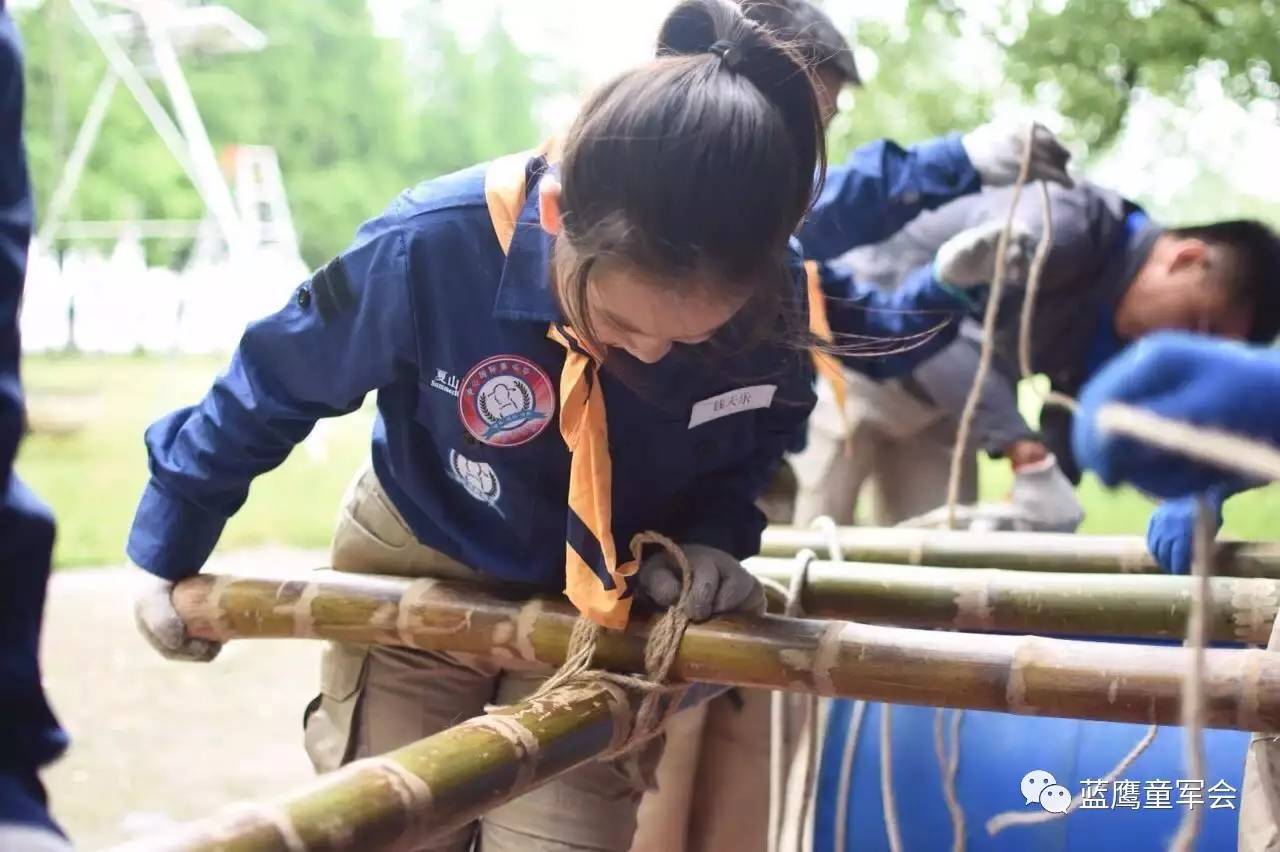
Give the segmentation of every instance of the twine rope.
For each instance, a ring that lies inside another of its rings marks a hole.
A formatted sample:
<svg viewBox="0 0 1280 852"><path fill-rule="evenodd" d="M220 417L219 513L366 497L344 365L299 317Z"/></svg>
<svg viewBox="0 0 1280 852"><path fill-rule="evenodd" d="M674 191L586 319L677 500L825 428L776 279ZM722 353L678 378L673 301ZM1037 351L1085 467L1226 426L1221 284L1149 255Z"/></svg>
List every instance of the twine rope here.
<svg viewBox="0 0 1280 852"><path fill-rule="evenodd" d="M682 548L670 539L656 532L647 531L636 534L629 543L633 559L640 561L644 545L655 545L663 549L677 565L681 574L681 590L679 598L652 626L645 647L645 676L622 674L592 667L601 629L598 624L580 615L574 625L563 665L526 700L537 700L565 686L605 681L643 694L628 735L618 747L601 756L606 759L626 756L659 732L664 720L662 699L685 690L686 684L668 682L689 618L685 608L692 584L692 570Z"/></svg>
<svg viewBox="0 0 1280 852"><path fill-rule="evenodd" d="M782 691L774 691L771 696L769 834L766 845L769 852L780 851L789 811L796 810L795 852L804 852L811 793L816 776L819 754L818 739L818 697L808 695L799 697L803 715L794 745L794 751L788 758L787 745L792 726L792 702L795 697ZM794 568L786 591L784 614L789 617L803 617L802 595L809 581L809 568L818 556L813 550L805 549L797 552ZM837 530L833 525L829 531L833 539ZM819 525L816 520L813 525L816 529Z"/></svg>
<svg viewBox="0 0 1280 852"><path fill-rule="evenodd" d="M1109 405L1098 412L1098 428L1121 434L1210 463L1271 480L1280 479L1280 450L1250 439L1161 417L1129 406ZM1182 719L1186 741L1188 777L1204 777L1203 731L1206 721L1204 670L1204 652L1208 639L1207 611L1214 531L1209 509L1203 499L1199 503L1194 541L1193 584L1185 645L1190 655L1182 693ZM1019 173L998 247L991 295L984 320L983 339L978 370L966 401L953 454L948 490L948 527L953 528L960 473L977 404L990 367L994 348L995 317L1005 276L1006 250L1021 193L1029 174L1035 128L1029 129ZM1019 322L1018 351L1019 371L1023 379L1031 379L1031 336L1038 290L1053 240L1052 209L1047 183L1040 181L1043 233L1032 260ZM1081 791L1063 814L1010 812L994 816L985 826L991 836L1012 825L1036 824L1064 817L1078 809L1084 797ZM1184 815L1170 848L1176 852L1193 849L1203 821L1201 812L1191 807ZM1153 724L1138 743L1101 781L1109 785L1149 747L1159 729ZM1044 405L1057 405L1075 413L1079 408L1076 400L1051 388L1042 392L1032 384ZM951 762L943 760L941 719L935 725L935 746L945 782ZM953 824L963 827L963 811L952 810ZM954 852L963 852L963 842L959 840Z"/></svg>

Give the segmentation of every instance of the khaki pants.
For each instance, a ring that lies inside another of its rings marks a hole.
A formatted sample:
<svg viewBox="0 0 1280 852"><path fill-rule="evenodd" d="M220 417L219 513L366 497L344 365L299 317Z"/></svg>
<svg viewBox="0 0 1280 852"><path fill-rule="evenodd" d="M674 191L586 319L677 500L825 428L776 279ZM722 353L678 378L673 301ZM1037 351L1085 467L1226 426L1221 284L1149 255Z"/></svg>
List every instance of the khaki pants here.
<svg viewBox="0 0 1280 852"><path fill-rule="evenodd" d="M742 689L676 715L666 728L666 748L657 769L658 789L645 795L632 852L765 852L770 798L769 779L770 691Z"/></svg>
<svg viewBox="0 0 1280 852"><path fill-rule="evenodd" d="M322 660L321 693L305 720L305 746L318 772L327 772L355 759L381 754L433 734L482 713L486 704L515 702L533 690L545 675L503 669L488 659L468 655L331 643ZM574 849L622 852L631 846L640 794L615 762L599 761L583 766L485 815L479 823L423 843L417 850L465 852L477 837L483 852L567 852ZM332 566L337 570L396 575L465 578L475 576L469 568L418 542L382 490L371 468L356 477L343 501L333 541Z"/></svg>
<svg viewBox="0 0 1280 852"><path fill-rule="evenodd" d="M806 449L788 459L798 481L793 523L803 526L826 514L842 525L853 524L856 505L865 484L873 487L872 523L888 527L931 510L945 503L955 429L953 421L911 395L896 381L877 382L846 370L849 388L843 417L829 384L824 380L818 385L818 402L809 421ZM960 503L974 503L977 498L976 452L970 449L962 469Z"/></svg>
<svg viewBox="0 0 1280 852"><path fill-rule="evenodd" d="M1280 852L1280 778L1274 777L1274 766L1280 766L1280 747L1272 736L1256 734L1251 741L1246 757L1244 777L1241 792L1237 847L1240 852Z"/></svg>

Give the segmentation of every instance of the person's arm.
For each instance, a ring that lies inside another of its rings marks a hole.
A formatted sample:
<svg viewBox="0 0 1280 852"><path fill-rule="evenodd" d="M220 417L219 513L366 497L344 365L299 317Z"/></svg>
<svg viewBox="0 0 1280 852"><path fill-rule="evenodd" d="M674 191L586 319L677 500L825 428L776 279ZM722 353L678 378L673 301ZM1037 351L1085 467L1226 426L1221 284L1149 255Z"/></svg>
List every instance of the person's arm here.
<svg viewBox="0 0 1280 852"><path fill-rule="evenodd" d="M846 162L828 168L821 194L798 233L807 258L822 261L830 260L858 246L878 242L893 234L922 211L932 209L960 196L979 191L982 181L966 154L959 133L904 148L889 140L873 142L856 149Z"/></svg>
<svg viewBox="0 0 1280 852"><path fill-rule="evenodd" d="M893 378L911 370L955 340L961 319L982 307L999 255L1002 223L988 222L960 231L942 244L931 264L915 269L891 292L861 284L849 271L839 273L829 264L821 282L828 323L832 333L831 352L848 367L875 379ZM1005 269L1012 288L1023 279L1033 248L1028 230L1015 226L1004 249Z"/></svg>
<svg viewBox="0 0 1280 852"><path fill-rule="evenodd" d="M981 350L980 331L971 323L965 323L956 341L935 356L925 361L911 375L939 409L953 419L959 421L978 368ZM1016 385L1004 371L994 365L986 377L974 416L972 431L973 440L978 447L992 456L1008 455L1012 449L1028 442L1039 443L1038 433L1028 425L1018 409ZM1014 462L1029 463L1040 459L1023 458L1021 454Z"/></svg>
<svg viewBox="0 0 1280 852"><path fill-rule="evenodd" d="M1060 469L1058 460L1021 416L1017 404L1016 384L1009 373L995 362L986 377L974 416L971 435L975 444L990 455L1007 457L1013 469L1015 481L1008 499L1023 520L1039 530L1070 532L1083 520L1083 509L1070 483ZM956 422L960 420L977 371L981 348L980 333L970 323L962 331L958 340L940 354L924 363L913 373L913 377L941 410Z"/></svg>
<svg viewBox="0 0 1280 852"><path fill-rule="evenodd" d="M1141 339L1111 361L1084 387L1072 437L1077 459L1110 486L1126 481L1153 495L1172 500L1219 488L1238 491L1248 486L1246 477L1137 440L1107 432L1098 425L1099 410L1114 402L1145 409L1157 415L1201 427L1222 430L1276 446L1280 443L1280 352L1182 332L1160 332Z"/></svg>
<svg viewBox="0 0 1280 852"><path fill-rule="evenodd" d="M822 192L799 234L808 259L828 261L858 246L879 242L896 232L921 213L983 188L1011 185L1018 176L1030 125L1018 123L990 122L964 135L952 134L905 148L885 139L857 148L846 162L828 169ZM1036 124L1032 133L1032 151L1029 180L1047 180L1069 187L1074 185L1065 168L1071 156L1050 131Z"/></svg>
<svg viewBox="0 0 1280 852"><path fill-rule="evenodd" d="M960 320L978 306L959 292L940 285L929 266L920 268L907 277L897 289L888 292L859 284L852 274L830 265L824 268L822 282L828 319L834 335L833 351L845 367L880 381L906 374L955 340Z"/></svg>
<svg viewBox="0 0 1280 852"><path fill-rule="evenodd" d="M228 367L198 404L176 411L153 424L146 432L151 477L143 493L128 540L127 553L132 562L163 579L176 580L200 571L228 519L244 502L252 479L280 464L320 418L348 413L359 408L368 391L393 383L397 376L413 372L416 356L409 296L407 247L403 233L380 219L362 229L354 244L296 290L282 311L249 325Z"/></svg>

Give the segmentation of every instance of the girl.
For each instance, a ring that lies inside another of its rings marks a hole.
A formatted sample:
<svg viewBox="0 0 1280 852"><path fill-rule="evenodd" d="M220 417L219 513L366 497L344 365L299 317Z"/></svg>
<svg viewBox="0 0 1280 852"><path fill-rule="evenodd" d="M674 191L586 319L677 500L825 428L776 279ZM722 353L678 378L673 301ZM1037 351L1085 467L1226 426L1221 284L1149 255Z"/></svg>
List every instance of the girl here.
<svg viewBox="0 0 1280 852"><path fill-rule="evenodd" d="M353 245L298 288L289 306L248 328L229 367L199 404L164 417L146 432L152 473L129 537L129 558L162 580L137 603L141 629L165 655L210 660L218 648L188 638L169 601L172 582L198 572L255 476L279 464L320 418L354 411L371 389L378 392L371 463L348 492L333 542L333 568L399 574L497 578L564 592L585 615L609 627L624 627L635 586L659 606L673 603L680 585L665 555L627 562L626 545L639 530L655 529L682 543L696 573L688 608L695 619L760 603L760 588L737 561L756 552L763 521L753 502L786 450L796 448L814 399L804 342L803 271L790 238L808 207L825 157L819 111L808 76L795 59L726 0L686 0L667 19L660 59L619 76L588 99L560 151L511 157L419 185L360 230ZM334 645L325 654L320 695L306 713L307 749L320 771L417 740L533 689L538 679L472 656ZM575 771L487 815L478 829L485 849L627 849L639 795L613 766L601 762ZM420 849L466 849L474 827L421 845ZM963 311L963 299L924 287L929 305Z"/></svg>

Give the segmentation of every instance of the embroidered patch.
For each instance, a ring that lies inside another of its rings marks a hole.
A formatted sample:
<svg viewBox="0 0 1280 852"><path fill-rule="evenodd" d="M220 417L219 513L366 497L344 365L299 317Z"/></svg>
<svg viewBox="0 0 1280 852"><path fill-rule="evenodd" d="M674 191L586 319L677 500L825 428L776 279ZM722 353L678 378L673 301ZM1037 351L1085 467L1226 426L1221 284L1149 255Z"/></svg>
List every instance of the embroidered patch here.
<svg viewBox="0 0 1280 852"><path fill-rule="evenodd" d="M436 374L430 383L431 387L449 394L455 397L459 397L459 387L460 383L457 376L440 368L436 368Z"/></svg>
<svg viewBox="0 0 1280 852"><path fill-rule="evenodd" d="M461 485L474 498L490 506L501 516L506 517L496 503L501 495L501 485L496 473L490 464L473 461L450 449L449 459L450 467L449 473L451 478Z"/></svg>
<svg viewBox="0 0 1280 852"><path fill-rule="evenodd" d="M691 429L704 423L740 412L769 407L777 389L777 385L759 385L732 390L703 400L693 405L688 428Z"/></svg>
<svg viewBox="0 0 1280 852"><path fill-rule="evenodd" d="M555 390L547 373L537 364L522 356L501 355L487 359L474 367L461 382L459 398L460 415L464 426L473 437L488 445L502 447L519 446L538 436L549 424L555 411Z"/></svg>

